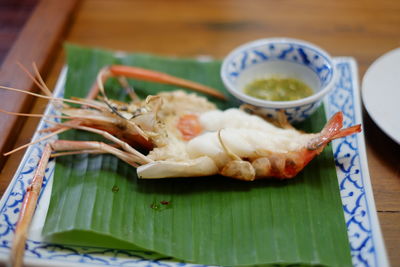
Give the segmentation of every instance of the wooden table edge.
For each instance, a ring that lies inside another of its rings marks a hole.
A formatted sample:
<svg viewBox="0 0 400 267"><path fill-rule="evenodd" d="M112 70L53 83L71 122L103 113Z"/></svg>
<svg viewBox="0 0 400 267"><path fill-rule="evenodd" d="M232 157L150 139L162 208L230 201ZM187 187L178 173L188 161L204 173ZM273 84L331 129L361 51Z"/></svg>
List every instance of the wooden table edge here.
<svg viewBox="0 0 400 267"><path fill-rule="evenodd" d="M31 92L37 90L33 81L18 67L17 62L29 68L30 69L34 61L40 72L46 76L46 72L52 63L52 57L62 44L63 36L75 11L78 1L76 0L55 1L51 0L40 0L27 21L14 44L8 53L0 68L0 79L1 85L25 90ZM12 148L24 123L24 118L0 113L0 126L2 137L0 140L0 169L3 168L6 158L2 155ZM33 102L33 98L25 94L1 90L0 93L0 107L5 110L16 112L29 112Z"/></svg>

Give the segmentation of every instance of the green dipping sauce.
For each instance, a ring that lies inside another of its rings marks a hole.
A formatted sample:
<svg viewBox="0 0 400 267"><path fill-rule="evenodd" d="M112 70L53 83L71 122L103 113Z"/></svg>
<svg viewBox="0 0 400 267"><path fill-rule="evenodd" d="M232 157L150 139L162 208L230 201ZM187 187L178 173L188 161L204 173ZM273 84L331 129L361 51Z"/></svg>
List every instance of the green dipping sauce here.
<svg viewBox="0 0 400 267"><path fill-rule="evenodd" d="M268 78L266 79L259 79L252 82L245 87L244 92L248 95L257 98L265 100L276 101L289 101L296 100L307 97L313 94L313 90L303 82L297 79L291 78Z"/></svg>

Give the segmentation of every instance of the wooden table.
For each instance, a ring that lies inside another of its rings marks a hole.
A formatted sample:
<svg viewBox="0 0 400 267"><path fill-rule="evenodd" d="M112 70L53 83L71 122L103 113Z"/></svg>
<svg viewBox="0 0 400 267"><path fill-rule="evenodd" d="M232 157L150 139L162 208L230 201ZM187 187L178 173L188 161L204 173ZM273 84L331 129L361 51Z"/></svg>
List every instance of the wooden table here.
<svg viewBox="0 0 400 267"><path fill-rule="evenodd" d="M383 53L400 46L400 0L358 1L354 0L342 1L316 1L312 0L300 1L252 1L230 0L182 1L116 0L85 0L77 7L74 18L69 25L69 30L63 40L76 44L128 51L139 51L171 56L190 57L201 55L209 55L220 59L236 46L251 40L268 37L285 36L308 40L324 48L334 56L353 56L357 61L361 78L370 64ZM366 136L367 155L377 209L390 261L393 266L400 266L400 181L400 146L387 137L364 112L364 132ZM0 174L0 192L4 191L13 175L23 154L23 150L10 156ZM53 87L64 61L63 49L58 45L55 56L50 59L52 65L45 73L49 87ZM28 142L38 121L37 119L28 119L18 137L15 146ZM42 101L37 101L31 111L37 113L43 111L46 104ZM6 82L13 84L12 80Z"/></svg>

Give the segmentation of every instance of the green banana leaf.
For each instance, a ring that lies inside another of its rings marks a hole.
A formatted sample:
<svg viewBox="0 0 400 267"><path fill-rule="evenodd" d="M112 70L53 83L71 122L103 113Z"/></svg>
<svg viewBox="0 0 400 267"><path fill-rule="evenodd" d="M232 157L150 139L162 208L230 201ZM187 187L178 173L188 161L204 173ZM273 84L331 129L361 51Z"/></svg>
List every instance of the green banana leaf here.
<svg viewBox="0 0 400 267"><path fill-rule="evenodd" d="M82 242L89 245L111 248L141 249L156 252L176 259L200 264L227 265L298 264L336 266L351 266L350 250L331 147L327 147L323 153L306 167L294 180L267 180L251 182L243 182L218 176L208 177L150 180L141 180L137 178L135 169L110 155L77 155L58 158L50 204L43 233L61 242L72 243ZM193 59L168 58L144 54L116 54L112 52L67 45L68 74L64 96L85 96L95 79L97 72L104 66L112 64L133 65L160 71L199 82L219 89L227 95L219 76L220 61L200 62ZM129 80L137 93L142 96L176 88L172 86L140 81ZM312 117L297 127L309 132L318 132L326 122L322 106ZM94 135L79 131L72 131L61 135L61 139L87 140L102 140ZM126 100L127 96L114 80L107 83L108 97ZM211 98L221 109L239 105L232 97L226 102Z"/></svg>

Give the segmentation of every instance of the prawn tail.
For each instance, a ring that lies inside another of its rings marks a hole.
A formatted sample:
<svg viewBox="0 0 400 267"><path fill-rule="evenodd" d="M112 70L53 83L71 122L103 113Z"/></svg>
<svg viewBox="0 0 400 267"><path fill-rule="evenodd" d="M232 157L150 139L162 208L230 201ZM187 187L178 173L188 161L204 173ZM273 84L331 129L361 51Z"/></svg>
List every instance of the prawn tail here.
<svg viewBox="0 0 400 267"><path fill-rule="evenodd" d="M339 112L334 114L324 127L320 133L315 135L302 149L288 153L282 154L277 153L272 156L259 158L253 161L252 165L255 171L255 179L274 177L285 179L289 179L294 177L303 170L306 165L316 156L321 153L328 143L332 140L354 134L361 131L361 125L357 125L342 129L343 127L343 112Z"/></svg>
<svg viewBox="0 0 400 267"><path fill-rule="evenodd" d="M318 150L322 151L323 148L330 142L335 139L345 137L356 133L361 131L361 126L360 124L343 129L342 130L343 124L343 112L336 112L332 117L327 123L318 136L310 140L307 146L307 150Z"/></svg>
<svg viewBox="0 0 400 267"><path fill-rule="evenodd" d="M359 124L343 129L342 129L336 134L332 137L332 140L339 138L345 137L349 135L355 134L356 133L361 132L361 125Z"/></svg>

